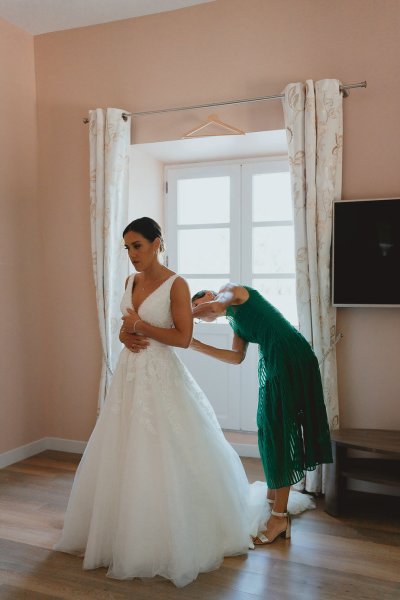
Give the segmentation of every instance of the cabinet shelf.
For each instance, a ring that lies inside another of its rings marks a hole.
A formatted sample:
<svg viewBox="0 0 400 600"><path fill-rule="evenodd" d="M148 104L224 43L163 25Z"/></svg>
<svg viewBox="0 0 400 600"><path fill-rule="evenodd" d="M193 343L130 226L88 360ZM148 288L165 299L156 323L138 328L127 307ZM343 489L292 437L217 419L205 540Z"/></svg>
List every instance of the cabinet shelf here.
<svg viewBox="0 0 400 600"><path fill-rule="evenodd" d="M386 485L400 491L400 431L386 430L345 429L332 432L332 450L334 462L326 467L325 511L334 516L339 516L344 501L348 479ZM379 455L379 458L352 458L348 456L348 450L358 450Z"/></svg>
<svg viewBox="0 0 400 600"><path fill-rule="evenodd" d="M346 462L341 469L341 475L348 478L381 484L398 486L400 489L400 461L396 460L358 458L356 459L347 459Z"/></svg>

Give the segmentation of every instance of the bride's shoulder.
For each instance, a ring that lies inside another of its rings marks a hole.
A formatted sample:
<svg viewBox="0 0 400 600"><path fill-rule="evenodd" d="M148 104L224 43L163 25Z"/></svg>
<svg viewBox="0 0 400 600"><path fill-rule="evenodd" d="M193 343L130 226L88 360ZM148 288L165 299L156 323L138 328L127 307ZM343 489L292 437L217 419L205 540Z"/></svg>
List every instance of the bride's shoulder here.
<svg viewBox="0 0 400 600"><path fill-rule="evenodd" d="M171 293L176 295L180 295L185 294L185 295L190 294L189 286L185 278L178 274L174 273L171 276L171 280L173 277L173 281L171 289Z"/></svg>

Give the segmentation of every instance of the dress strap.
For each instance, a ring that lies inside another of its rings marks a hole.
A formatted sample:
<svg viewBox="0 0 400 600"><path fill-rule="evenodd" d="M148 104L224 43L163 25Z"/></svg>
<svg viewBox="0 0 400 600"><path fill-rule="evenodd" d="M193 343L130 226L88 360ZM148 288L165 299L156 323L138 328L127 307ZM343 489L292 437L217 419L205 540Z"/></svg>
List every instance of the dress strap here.
<svg viewBox="0 0 400 600"><path fill-rule="evenodd" d="M169 288L170 289L171 289L173 284L177 277L179 277L179 274L174 274L167 279L165 283L167 288L168 286Z"/></svg>
<svg viewBox="0 0 400 600"><path fill-rule="evenodd" d="M166 280L165 280L161 287L162 287L162 292L166 297L170 298L170 294L172 286L176 279L176 278L180 276L177 274L175 274L171 276Z"/></svg>
<svg viewBox="0 0 400 600"><path fill-rule="evenodd" d="M132 291L135 274L131 274L128 279L128 280L125 291L123 295L121 300L120 307L121 312L125 315L127 315L127 308L132 308Z"/></svg>

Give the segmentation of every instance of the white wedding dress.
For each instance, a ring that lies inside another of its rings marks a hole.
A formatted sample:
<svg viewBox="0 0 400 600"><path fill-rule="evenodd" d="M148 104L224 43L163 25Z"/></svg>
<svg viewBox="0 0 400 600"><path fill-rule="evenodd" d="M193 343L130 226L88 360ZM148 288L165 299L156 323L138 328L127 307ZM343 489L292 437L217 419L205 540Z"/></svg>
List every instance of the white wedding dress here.
<svg viewBox="0 0 400 600"><path fill-rule="evenodd" d="M77 471L67 509L61 538L54 549L84 556L83 568L108 567L108 575L118 579L143 578L158 575L170 579L176 586L183 586L194 580L199 573L218 568L224 557L246 553L251 545L250 535L255 535L264 524L268 514L265 483L249 484L239 457L224 437L211 405L172 347L151 340L148 348L136 354L123 349L103 408ZM139 317L155 326L168 328L173 326L170 308L170 290L177 275L173 275L148 297L139 308ZM291 494L292 512L300 512L313 503L300 493ZM122 313L132 306L133 274L129 279L121 304Z"/></svg>

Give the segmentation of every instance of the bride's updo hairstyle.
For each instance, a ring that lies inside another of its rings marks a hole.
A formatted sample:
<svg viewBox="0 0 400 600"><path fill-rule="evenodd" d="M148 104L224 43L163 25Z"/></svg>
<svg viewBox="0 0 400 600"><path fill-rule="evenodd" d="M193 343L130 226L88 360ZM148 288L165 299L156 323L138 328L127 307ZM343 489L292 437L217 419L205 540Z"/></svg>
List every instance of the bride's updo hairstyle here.
<svg viewBox="0 0 400 600"><path fill-rule="evenodd" d="M140 234L146 239L150 242L153 242L156 238L160 238L160 252L164 252L164 241L163 241L161 229L158 223L152 219L148 217L144 217L133 220L124 230L123 233L123 237L129 232L135 232Z"/></svg>

